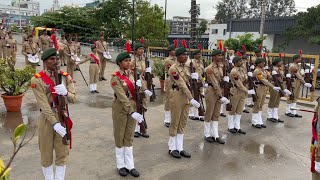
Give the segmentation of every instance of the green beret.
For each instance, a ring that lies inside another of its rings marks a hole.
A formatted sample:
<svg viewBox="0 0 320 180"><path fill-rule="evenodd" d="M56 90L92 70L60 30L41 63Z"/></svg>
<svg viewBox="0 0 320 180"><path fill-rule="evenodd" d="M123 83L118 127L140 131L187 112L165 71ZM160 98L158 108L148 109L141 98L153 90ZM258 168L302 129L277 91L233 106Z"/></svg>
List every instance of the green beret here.
<svg viewBox="0 0 320 180"><path fill-rule="evenodd" d="M167 48L168 52L169 51L175 50L175 45L169 45Z"/></svg>
<svg viewBox="0 0 320 180"><path fill-rule="evenodd" d="M267 61L263 58L257 58L257 60L255 62L256 65L262 63L260 62L264 62Z"/></svg>
<svg viewBox="0 0 320 180"><path fill-rule="evenodd" d="M238 61L242 60L242 58L238 56L235 56L232 61L234 63L238 62Z"/></svg>
<svg viewBox="0 0 320 180"><path fill-rule="evenodd" d="M275 65L279 62L281 62L283 60L278 57L277 57L273 59L272 64Z"/></svg>
<svg viewBox="0 0 320 180"><path fill-rule="evenodd" d="M95 45L91 45L91 49L92 51L97 47Z"/></svg>
<svg viewBox="0 0 320 180"><path fill-rule="evenodd" d="M118 55L116 59L116 62L118 66L118 63L122 61L127 58L131 58L131 57L127 52L123 52L119 54Z"/></svg>
<svg viewBox="0 0 320 180"><path fill-rule="evenodd" d="M213 50L212 54L210 55L214 56L220 54L221 54L223 53L219 50Z"/></svg>
<svg viewBox="0 0 320 180"><path fill-rule="evenodd" d="M254 50L254 53L261 53L261 49L258 48Z"/></svg>
<svg viewBox="0 0 320 180"><path fill-rule="evenodd" d="M187 52L187 50L185 48L181 47L179 48L177 48L175 52L176 56L178 56L182 54L183 53Z"/></svg>
<svg viewBox="0 0 320 180"><path fill-rule="evenodd" d="M144 47L143 44L139 43L135 43L134 46L134 48L135 52L138 48L143 47Z"/></svg>
<svg viewBox="0 0 320 180"><path fill-rule="evenodd" d="M300 58L300 56L301 55L297 54L293 56L293 60Z"/></svg>
<svg viewBox="0 0 320 180"><path fill-rule="evenodd" d="M192 54L193 55L195 55L201 52L201 51L197 49L198 50L193 51Z"/></svg>
<svg viewBox="0 0 320 180"><path fill-rule="evenodd" d="M48 48L48 49L44 51L41 57L42 60L44 61L51 57L52 56L56 56L57 54L56 53L56 49L54 48Z"/></svg>

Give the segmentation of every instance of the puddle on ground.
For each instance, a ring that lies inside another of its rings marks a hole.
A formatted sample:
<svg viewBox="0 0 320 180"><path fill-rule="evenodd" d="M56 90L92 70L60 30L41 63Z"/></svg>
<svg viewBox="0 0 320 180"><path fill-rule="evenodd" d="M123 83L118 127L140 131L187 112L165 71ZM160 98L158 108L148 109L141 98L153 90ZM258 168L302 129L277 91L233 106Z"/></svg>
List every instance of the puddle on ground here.
<svg viewBox="0 0 320 180"><path fill-rule="evenodd" d="M111 96L106 96L98 95L96 96L89 96L87 100L87 103L89 107L100 108L110 108L112 107L113 97Z"/></svg>
<svg viewBox="0 0 320 180"><path fill-rule="evenodd" d="M36 127L36 117L33 115L24 115L21 111L19 112L9 112L1 113L0 116L0 129L3 128L5 132L10 133L14 132L15 128L21 124L25 124L32 130L34 130Z"/></svg>
<svg viewBox="0 0 320 180"><path fill-rule="evenodd" d="M270 145L260 144L256 142L252 141L248 142L250 143L244 145L244 147L243 147L245 151L254 154L258 154L263 155L268 159L273 159L277 158L280 154L278 154L274 148Z"/></svg>

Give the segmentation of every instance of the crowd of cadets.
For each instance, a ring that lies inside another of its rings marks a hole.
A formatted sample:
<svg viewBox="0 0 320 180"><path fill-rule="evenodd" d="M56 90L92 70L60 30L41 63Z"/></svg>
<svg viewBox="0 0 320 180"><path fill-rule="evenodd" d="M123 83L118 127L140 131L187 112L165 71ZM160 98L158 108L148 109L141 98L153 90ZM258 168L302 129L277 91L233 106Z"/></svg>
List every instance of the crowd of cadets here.
<svg viewBox="0 0 320 180"><path fill-rule="evenodd" d="M175 44L167 47L168 57L163 60L165 68L165 109L164 124L169 130L168 151L173 158L190 158L191 154L185 150L183 144L186 124L188 119L203 121L203 138L209 143L225 144L225 141L219 137L219 119L223 114L224 106L229 106L227 117L229 132L235 134L247 134L241 127L242 112L248 112L245 108L246 102L252 109L252 116L251 121L254 128L266 128L261 114L268 89L270 96L267 113L269 122L284 122L279 119L278 110L280 102L280 91L287 96L294 94L287 102L287 109L285 114L290 117L302 118L294 109L302 86L310 88L311 84L304 81L300 65L301 59L300 55L295 55L292 62L289 66L289 72L284 74L282 57L272 59L273 70L269 71L266 67L266 60L261 55L261 51L258 47L249 64L245 52L234 55L228 60L224 51L220 50L215 50L211 53L212 63L208 65L202 57L201 50L194 50L189 58L187 48L179 47ZM30 64L27 58L31 54L40 54L43 61L44 70L34 76L31 81L34 94L41 109L39 129L39 140L43 173L46 179L64 179L68 152L68 147L61 141L68 131L58 120L53 93L66 97L69 102L74 103L77 97L74 87L73 72L77 65L89 62L90 86L90 93L97 93L97 80L105 81L104 73L107 60L105 54L108 50L108 46L104 39L103 32L91 48L92 52L79 61L75 61L74 56L80 57L81 50L76 36L73 42L71 37L66 38L63 36L59 41L59 52L60 59L56 59L57 53L56 49L52 48L53 43L46 31L38 39L33 32L31 35L24 35L22 53L26 58L26 64ZM116 163L119 174L123 176L130 174L137 178L140 173L134 168L133 151L133 137L141 137L149 138L144 122L149 98L154 94L146 87L145 73L151 73L152 69L146 66L146 58L144 54L144 46L141 42L133 45L134 54L130 55L131 51L120 53L115 60L120 69L113 73L109 82L114 92L114 100L112 106L113 129L115 144ZM14 65L16 60L17 45L10 32L6 32L1 27L0 36L0 47L1 57L7 57ZM54 84L55 80L53 73L58 64L62 66L67 66L67 73L62 73L64 83L58 85ZM142 112L137 112L136 89L143 94ZM284 78L292 78L293 93L284 86ZM226 95L224 87L220 86L225 82L230 84L230 96ZM200 97L191 87L190 81L195 83L200 93ZM53 150L56 154L56 173L53 172ZM277 87L271 77L276 76L282 87ZM255 88L249 86L250 81L254 82ZM227 64L229 72L224 71ZM35 68L38 64L31 64ZM54 88L50 88L51 83Z"/></svg>

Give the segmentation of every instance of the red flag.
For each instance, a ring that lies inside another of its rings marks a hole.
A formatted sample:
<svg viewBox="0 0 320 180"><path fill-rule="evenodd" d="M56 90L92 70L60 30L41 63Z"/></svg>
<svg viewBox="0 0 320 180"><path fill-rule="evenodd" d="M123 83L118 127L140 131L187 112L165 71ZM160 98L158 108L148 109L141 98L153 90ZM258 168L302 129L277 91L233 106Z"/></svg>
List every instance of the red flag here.
<svg viewBox="0 0 320 180"><path fill-rule="evenodd" d="M222 51L223 50L223 46L221 42L219 44L219 50Z"/></svg>
<svg viewBox="0 0 320 180"><path fill-rule="evenodd" d="M262 50L263 46L261 45L259 45L259 49Z"/></svg>
<svg viewBox="0 0 320 180"><path fill-rule="evenodd" d="M56 35L54 33L51 35L51 39L56 50L57 52L59 50L59 46L56 38Z"/></svg>
<svg viewBox="0 0 320 180"><path fill-rule="evenodd" d="M130 54L132 50L130 42L127 42L126 45L126 49L127 53L129 53Z"/></svg>
<svg viewBox="0 0 320 180"><path fill-rule="evenodd" d="M224 48L224 52L227 53L227 48Z"/></svg>
<svg viewBox="0 0 320 180"><path fill-rule="evenodd" d="M299 50L299 55L302 56L302 50Z"/></svg>
<svg viewBox="0 0 320 180"><path fill-rule="evenodd" d="M201 52L202 48L202 45L200 44L198 44L198 48Z"/></svg>
<svg viewBox="0 0 320 180"><path fill-rule="evenodd" d="M279 56L280 59L282 59L282 53L280 53Z"/></svg>
<svg viewBox="0 0 320 180"><path fill-rule="evenodd" d="M244 52L247 52L246 46L244 45L242 45L242 48Z"/></svg>
<svg viewBox="0 0 320 180"><path fill-rule="evenodd" d="M140 40L140 42L143 46L145 42L145 41L142 37Z"/></svg>
<svg viewBox="0 0 320 180"><path fill-rule="evenodd" d="M267 57L266 53L263 53L263 58L266 59Z"/></svg>
<svg viewBox="0 0 320 180"><path fill-rule="evenodd" d="M186 40L183 39L182 42L183 47L186 48L187 48L187 44Z"/></svg>
<svg viewBox="0 0 320 180"><path fill-rule="evenodd" d="M174 41L174 45L177 49L178 45L178 39L175 39Z"/></svg>
<svg viewBox="0 0 320 180"><path fill-rule="evenodd" d="M242 53L241 55L240 51L237 51L236 54L237 56L242 57Z"/></svg>

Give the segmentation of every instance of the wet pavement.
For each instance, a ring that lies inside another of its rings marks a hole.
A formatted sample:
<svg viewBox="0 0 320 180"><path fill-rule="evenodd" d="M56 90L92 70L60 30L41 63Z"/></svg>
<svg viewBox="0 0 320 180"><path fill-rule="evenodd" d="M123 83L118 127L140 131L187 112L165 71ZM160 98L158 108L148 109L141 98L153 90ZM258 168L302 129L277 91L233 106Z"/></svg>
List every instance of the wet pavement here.
<svg viewBox="0 0 320 180"><path fill-rule="evenodd" d="M304 179L311 179L309 153L311 133L311 122L312 114L301 113L304 117L300 119L290 119L284 116L285 103L281 101L280 112L280 118L287 122L281 123L264 122L268 127L264 129L256 129L251 127L251 114L244 114L242 118L242 129L247 131L247 135L232 134L227 131L227 119L221 117L219 127L221 137L226 141L225 145L206 143L203 138L203 122L188 120L185 137L184 148L192 154L191 159L174 159L168 155L168 130L163 123L164 114L163 105L163 97L160 90L156 89L157 100L150 104L146 116L149 129L150 139L141 138L134 139L134 149L135 165L141 174L140 179L182 180L207 179ZM70 153L69 161L67 166L66 179L75 180L81 180L130 179L136 179L130 176L123 178L118 175L116 170L111 113L111 107L113 95L109 80L111 75L117 68L116 64L108 63L106 75L108 81L98 82L99 94L90 94L79 72L75 71L76 90L79 97L77 103L70 105L70 113L74 123L73 134L73 148ZM39 113L39 108L30 89L23 100L23 106L21 112L15 113L5 113L4 104L0 98L0 155L7 161L12 148L10 137L13 129L22 122L27 123L32 127L36 127L36 120ZM29 144L20 151L13 163L12 180L43 179L40 163L40 156L36 136ZM88 81L88 64L82 64L81 69ZM24 59L19 55L17 66L23 66ZM157 88L159 88L159 82L156 77L154 81ZM263 118L266 119L266 106L265 104ZM294 126L289 126L294 121Z"/></svg>

